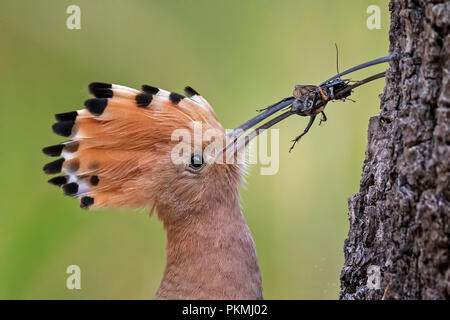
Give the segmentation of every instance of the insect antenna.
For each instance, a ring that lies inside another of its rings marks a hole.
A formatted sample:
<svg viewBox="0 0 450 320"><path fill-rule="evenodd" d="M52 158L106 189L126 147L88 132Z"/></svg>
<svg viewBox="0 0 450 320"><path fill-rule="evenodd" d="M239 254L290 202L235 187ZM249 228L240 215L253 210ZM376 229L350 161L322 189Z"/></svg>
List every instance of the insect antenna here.
<svg viewBox="0 0 450 320"><path fill-rule="evenodd" d="M336 53L336 66L337 74L341 73L339 71L339 55L337 43L335 43Z"/></svg>

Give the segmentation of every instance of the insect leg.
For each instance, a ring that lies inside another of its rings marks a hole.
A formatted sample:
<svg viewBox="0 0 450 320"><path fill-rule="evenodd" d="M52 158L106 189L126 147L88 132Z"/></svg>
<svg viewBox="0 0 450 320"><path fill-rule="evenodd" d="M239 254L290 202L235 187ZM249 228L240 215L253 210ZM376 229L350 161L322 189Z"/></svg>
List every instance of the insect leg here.
<svg viewBox="0 0 450 320"><path fill-rule="evenodd" d="M327 120L327 118L324 112L322 110L321 114L322 116L320 120L319 125L320 126L322 122L326 122Z"/></svg>
<svg viewBox="0 0 450 320"><path fill-rule="evenodd" d="M295 145L302 137L303 136L308 132L315 120L316 116L314 115L315 116L310 116L310 119L308 123L306 128L304 129L303 133L296 137L293 141L293 143L289 151L290 152L291 152Z"/></svg>

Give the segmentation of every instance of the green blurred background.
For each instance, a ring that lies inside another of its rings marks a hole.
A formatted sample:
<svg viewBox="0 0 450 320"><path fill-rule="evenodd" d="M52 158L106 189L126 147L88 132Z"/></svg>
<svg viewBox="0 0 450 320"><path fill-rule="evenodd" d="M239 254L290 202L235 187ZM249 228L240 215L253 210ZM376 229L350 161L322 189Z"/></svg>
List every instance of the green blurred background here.
<svg viewBox="0 0 450 320"><path fill-rule="evenodd" d="M77 202L46 183L47 179L41 168L50 159L41 153L41 148L62 141L50 131L54 113L79 109L88 96L87 84L93 81L111 82L138 88L144 83L179 92L188 84L203 94L214 107L224 127L233 128L256 114L255 110L290 95L295 84L316 84L336 73L334 42L339 44L341 70L388 53L389 12L387 0L293 1L224 1L188 0L184 1L6 1L0 2L1 146L0 259L0 298L7 299L148 299L153 298L162 276L165 260L165 235L160 221L148 215L149 210L133 211L82 211ZM379 96L384 86L384 80L378 80L357 90L352 97L358 101L330 103L327 108L328 121L320 127L316 124L292 153L288 153L290 142L306 125L307 118L292 117L279 126L281 145L279 173L271 176L261 176L258 164L252 168L246 188L242 192L244 213L256 242L266 299L337 299L339 289L339 274L344 260L342 246L348 230L347 199L358 190L367 137L368 119L379 111ZM66 290L66 267L72 264L81 266L82 290ZM381 30L370 30L366 27L367 7L373 3L381 7ZM81 30L68 30L66 9L71 3L81 7ZM385 65L355 74L354 80L383 69Z"/></svg>

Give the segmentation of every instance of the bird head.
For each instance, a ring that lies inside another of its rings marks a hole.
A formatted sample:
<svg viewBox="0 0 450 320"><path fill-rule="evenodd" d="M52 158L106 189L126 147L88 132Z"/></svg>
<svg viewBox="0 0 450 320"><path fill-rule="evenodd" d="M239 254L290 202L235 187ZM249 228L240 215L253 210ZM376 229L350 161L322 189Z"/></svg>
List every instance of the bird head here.
<svg viewBox="0 0 450 320"><path fill-rule="evenodd" d="M207 101L189 86L185 88L185 96L147 85L142 86L142 91L118 85L95 82L89 85L89 90L96 98L86 100L84 109L54 115L57 121L53 126L53 132L70 140L43 149L44 153L50 156L61 156L58 160L46 164L43 169L48 174L63 173L49 180L49 182L62 188L65 194L79 199L82 208L138 208L150 206L157 209L158 213L163 220L177 219L188 213L204 212L231 199L238 198L237 189L243 174L243 164L224 159L223 149L227 141L227 136L214 111Z"/></svg>

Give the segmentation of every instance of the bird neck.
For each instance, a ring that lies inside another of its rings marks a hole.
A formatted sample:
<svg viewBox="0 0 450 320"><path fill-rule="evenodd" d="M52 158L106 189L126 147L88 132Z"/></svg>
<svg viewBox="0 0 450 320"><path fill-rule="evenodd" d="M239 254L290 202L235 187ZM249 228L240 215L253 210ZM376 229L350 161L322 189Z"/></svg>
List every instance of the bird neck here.
<svg viewBox="0 0 450 320"><path fill-rule="evenodd" d="M230 200L202 213L196 212L186 215L186 219L181 219L164 224L167 234L167 263L162 281L156 295L156 299L262 299L262 286L256 251L252 236L240 209L239 199Z"/></svg>

